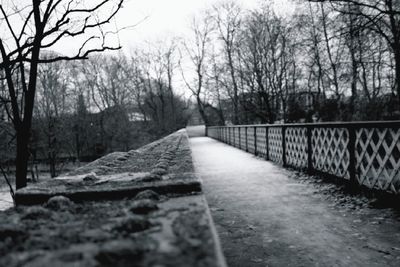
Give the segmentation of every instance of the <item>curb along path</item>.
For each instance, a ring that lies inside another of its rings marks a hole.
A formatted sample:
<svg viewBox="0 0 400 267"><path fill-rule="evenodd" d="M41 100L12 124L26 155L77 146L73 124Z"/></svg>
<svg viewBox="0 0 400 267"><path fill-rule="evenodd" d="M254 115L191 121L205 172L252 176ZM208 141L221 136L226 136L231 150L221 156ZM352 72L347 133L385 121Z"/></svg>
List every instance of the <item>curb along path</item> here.
<svg viewBox="0 0 400 267"><path fill-rule="evenodd" d="M348 208L345 203L340 203L333 198L325 196L321 189L310 183L305 183L294 177L293 173L240 150L206 137L197 137L190 140L196 174L203 180L203 188L215 223L217 227L228 265L232 267L239 266L400 266L400 222L394 211L387 209L372 209L366 205L355 208Z"/></svg>

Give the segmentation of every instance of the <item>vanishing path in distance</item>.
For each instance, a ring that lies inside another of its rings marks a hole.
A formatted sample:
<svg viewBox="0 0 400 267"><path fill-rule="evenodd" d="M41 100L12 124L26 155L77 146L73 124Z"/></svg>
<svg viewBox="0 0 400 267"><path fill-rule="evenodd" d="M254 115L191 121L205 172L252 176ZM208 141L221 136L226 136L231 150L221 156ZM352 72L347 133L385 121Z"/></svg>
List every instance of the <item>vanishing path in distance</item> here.
<svg viewBox="0 0 400 267"><path fill-rule="evenodd" d="M381 210L365 207L349 209L328 198L316 187L309 183L303 183L294 177L294 173L250 154L206 137L192 137L190 141L196 171L203 181L203 186L221 241L228 264L232 267L257 266L400 266L400 222L392 210Z"/></svg>

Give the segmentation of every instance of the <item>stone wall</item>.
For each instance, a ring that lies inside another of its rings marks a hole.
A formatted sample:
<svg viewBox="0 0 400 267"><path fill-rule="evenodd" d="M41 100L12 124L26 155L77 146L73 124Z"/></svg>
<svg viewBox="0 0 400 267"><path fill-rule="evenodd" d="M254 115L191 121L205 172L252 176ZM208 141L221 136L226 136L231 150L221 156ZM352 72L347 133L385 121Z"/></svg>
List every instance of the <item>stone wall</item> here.
<svg viewBox="0 0 400 267"><path fill-rule="evenodd" d="M205 198L201 190L201 184L194 171L186 130L181 130L137 150L112 153L57 179L32 185L16 192L17 208L0 213L0 254L5 256L0 258L0 266L106 266L110 265L125 266L226 266Z"/></svg>

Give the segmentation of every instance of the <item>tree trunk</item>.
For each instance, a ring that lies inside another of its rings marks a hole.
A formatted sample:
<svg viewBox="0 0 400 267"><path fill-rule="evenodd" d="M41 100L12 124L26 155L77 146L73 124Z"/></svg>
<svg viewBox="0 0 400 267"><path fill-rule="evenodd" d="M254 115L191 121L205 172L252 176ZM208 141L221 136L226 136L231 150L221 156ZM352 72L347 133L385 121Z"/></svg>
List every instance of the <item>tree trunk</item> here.
<svg viewBox="0 0 400 267"><path fill-rule="evenodd" d="M80 160L81 152L80 154L81 149L80 142L79 130L77 130L75 134L75 143L76 153L76 157L80 162L81 158ZM77 128L79 129L78 126Z"/></svg>
<svg viewBox="0 0 400 267"><path fill-rule="evenodd" d="M49 161L50 173L51 178L57 177L56 176L56 157L54 151L50 151L48 157Z"/></svg>
<svg viewBox="0 0 400 267"><path fill-rule="evenodd" d="M203 105L200 98L199 97L198 95L197 97L197 104L199 112L206 126L210 126L209 125L208 119L204 110Z"/></svg>
<svg viewBox="0 0 400 267"><path fill-rule="evenodd" d="M232 47L232 43L227 42L226 44L227 48L226 47L228 59L228 64L232 81L233 89L233 105L234 111L233 122L235 125L239 124L239 95L238 88L234 66L231 47Z"/></svg>
<svg viewBox="0 0 400 267"><path fill-rule="evenodd" d="M400 46L399 49L395 50L395 87L397 92L398 102L398 110L400 110Z"/></svg>
<svg viewBox="0 0 400 267"><path fill-rule="evenodd" d="M22 126L17 131L17 144L16 167L16 188L17 190L21 188L26 187L27 183L27 178L26 180L27 175L29 155L29 149L28 145L29 141L29 130L24 125Z"/></svg>
<svg viewBox="0 0 400 267"><path fill-rule="evenodd" d="M348 46L351 58L351 70L352 74L351 83L351 89L350 108L349 110L350 120L353 120L354 117L355 107L357 96L357 91L358 69L358 65L356 55L356 49L357 51L356 43L356 39L360 39L360 36L357 31L354 24L355 24L355 18L351 13L349 16L349 25L350 29L349 42ZM348 5L349 12L351 12L351 5Z"/></svg>

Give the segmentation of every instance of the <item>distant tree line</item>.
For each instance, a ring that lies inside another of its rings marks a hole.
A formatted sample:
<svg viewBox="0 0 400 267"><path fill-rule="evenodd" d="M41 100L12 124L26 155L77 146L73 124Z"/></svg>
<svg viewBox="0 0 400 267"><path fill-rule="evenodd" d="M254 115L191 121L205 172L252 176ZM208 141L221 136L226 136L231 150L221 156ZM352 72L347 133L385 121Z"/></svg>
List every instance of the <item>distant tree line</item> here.
<svg viewBox="0 0 400 267"><path fill-rule="evenodd" d="M173 77L173 69L168 69L169 60L175 62L176 56L170 52L153 51L139 51L130 58L121 53L117 55L96 55L85 61L70 62L72 61L57 62L40 65L38 71L38 80L29 149L31 161L47 163L52 177L59 174L58 166L67 160L89 161L114 151L126 151L138 147L185 126L189 116L189 103L181 97L175 93L172 80L167 79ZM13 163L15 150L15 132L8 121L5 108L0 108L3 114L2 120L3 130L0 134L6 136L0 140L2 162L8 161ZM158 56L160 60L152 60L146 56Z"/></svg>
<svg viewBox="0 0 400 267"><path fill-rule="evenodd" d="M0 156L0 171L7 180L7 175L2 167L3 162L10 162L15 164L16 189L25 187L27 182L28 164L30 160L45 160L49 163L51 175L55 177L57 161L61 158L75 158L80 160L86 157L96 157L111 151L130 149L186 125L188 103L175 93L173 84L177 61L177 55L174 43L145 52L140 50L130 58L120 54L100 56L103 52L121 49L117 35L120 29L110 29L110 23L123 6L124 0L73 0L19 1L5 0L0 3L0 105ZM68 42L75 47L75 51L59 53L53 51Z"/></svg>
<svg viewBox="0 0 400 267"><path fill-rule="evenodd" d="M75 0L21 1L3 0L0 5L0 19L1 23L0 34L0 79L2 83L0 94L0 107L5 110L7 118L13 129L14 134L11 140L15 142L16 188L18 189L26 186L27 182L28 163L30 156L30 141L38 80L38 72L41 65L64 61L87 59L89 55L94 53L120 49L119 44L111 44L106 37L111 34L108 30L104 32L104 26L108 25L121 8L124 0L101 0L95 1ZM70 54L49 54L43 53L62 43L60 41L69 41L77 47L75 51ZM5 172L0 168L4 177L8 180ZM13 189L8 181L12 195Z"/></svg>
<svg viewBox="0 0 400 267"><path fill-rule="evenodd" d="M296 11L290 16L277 15L269 1L262 2L259 7L253 10L244 10L235 1L223 1L216 4L194 18L192 25L192 37L184 41L182 50L188 59L193 75L185 81L197 102L199 113L207 124L233 124L289 122L376 120L400 119L400 2L396 0L334 0L330 1L296 1Z"/></svg>

